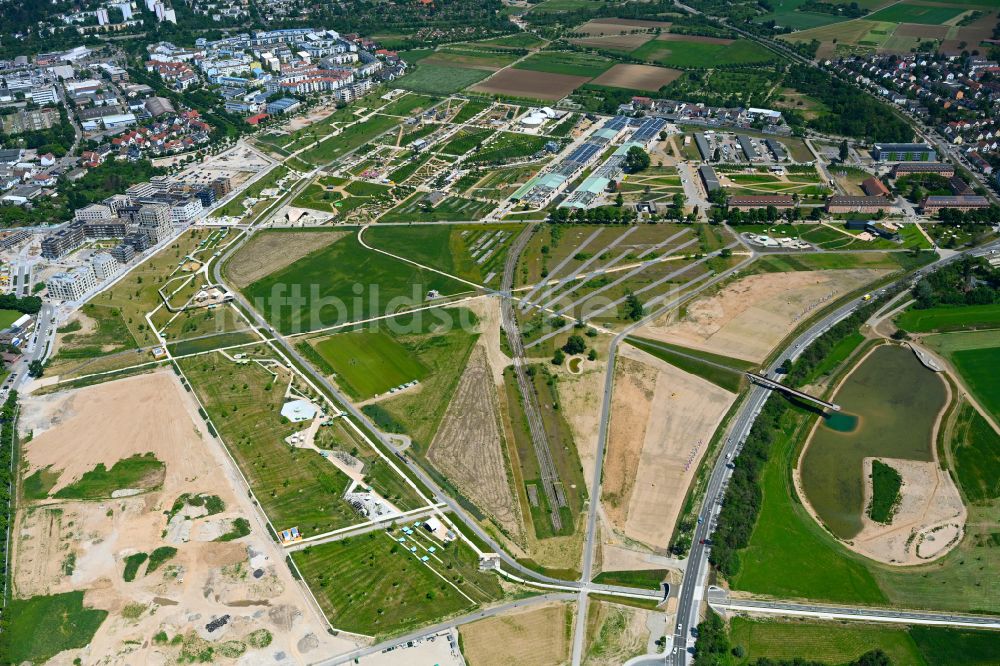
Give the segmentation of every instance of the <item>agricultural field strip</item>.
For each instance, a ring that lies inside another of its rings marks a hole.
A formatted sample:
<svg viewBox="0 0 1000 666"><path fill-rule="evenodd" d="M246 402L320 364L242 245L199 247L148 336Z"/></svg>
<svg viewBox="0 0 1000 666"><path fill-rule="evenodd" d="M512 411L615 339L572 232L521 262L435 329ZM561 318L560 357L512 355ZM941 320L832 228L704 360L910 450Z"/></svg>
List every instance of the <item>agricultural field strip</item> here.
<svg viewBox="0 0 1000 666"><path fill-rule="evenodd" d="M673 277L702 264L717 255L719 251L716 251L684 267L634 291L635 296L657 287ZM528 344L526 348L534 347L551 338L561 334L575 325L576 319L566 315L561 315L570 321L566 325L544 335ZM588 314L591 321L598 316L624 302L629 295L625 295ZM679 289L685 289L713 276L713 272L709 272L696 277L683 284ZM655 297L646 303L647 307L657 303L669 297L669 292ZM730 249L739 243L733 243L723 249Z"/></svg>
<svg viewBox="0 0 1000 666"><path fill-rule="evenodd" d="M433 515L438 510L444 509L448 506L440 501L431 505L409 510L399 514L373 519L369 521L349 526L321 534L310 536L284 546L284 550L289 553L296 552L309 547L342 540L361 535L380 529L387 523L391 523L403 519L411 520Z"/></svg>
<svg viewBox="0 0 1000 666"><path fill-rule="evenodd" d="M590 258L586 260L569 274L563 278L557 280L553 285L538 296L536 302L522 302L521 306L523 312L529 306L540 307L538 303L547 298L555 291L567 284L592 264L600 259L601 255L605 252L610 252L627 237L633 233L639 227L633 226L623 233L618 235L612 242L599 250L594 252Z"/></svg>
<svg viewBox="0 0 1000 666"><path fill-rule="evenodd" d="M448 273L419 263L413 260L375 247L370 245L364 241L363 237L364 231L368 228L367 226L358 231L358 242L367 249L377 252L394 259L405 262L422 269L436 273L445 277L451 278L470 286L478 289L485 288L484 286L457 276L452 275Z"/></svg>
<svg viewBox="0 0 1000 666"><path fill-rule="evenodd" d="M628 269L635 266L627 275L607 287L611 288L626 279L636 274L648 266L659 262L658 260L664 261L676 258L676 256L663 257L636 265L632 264L627 264L616 269L617 264L631 252L627 250L601 268L581 276L577 284L553 298L540 309L549 310L556 305L558 301L572 293L588 280L601 275ZM687 230L682 230L665 240L647 249L638 256L639 259L670 243L687 232ZM600 288L598 291L592 292L579 301L555 313L559 315L570 309L586 298L605 290ZM692 239L674 248L675 252L695 243L698 239Z"/></svg>
<svg viewBox="0 0 1000 666"><path fill-rule="evenodd" d="M558 264L550 271L550 275L555 275L578 254L586 247L602 232L602 228L598 228L583 241ZM545 280L532 287L531 291L520 299L522 303L531 301L537 292L544 288L547 283ZM520 310L525 311L528 306L523 304Z"/></svg>

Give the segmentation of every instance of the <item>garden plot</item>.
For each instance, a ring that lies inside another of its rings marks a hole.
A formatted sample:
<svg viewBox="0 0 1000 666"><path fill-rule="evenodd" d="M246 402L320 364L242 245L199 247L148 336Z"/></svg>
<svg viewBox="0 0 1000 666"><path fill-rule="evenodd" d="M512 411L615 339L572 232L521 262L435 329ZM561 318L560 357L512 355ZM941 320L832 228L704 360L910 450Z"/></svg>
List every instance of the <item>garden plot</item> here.
<svg viewBox="0 0 1000 666"><path fill-rule="evenodd" d="M776 345L797 326L817 311L842 296L887 274L885 270L865 269L851 269L750 275L729 284L716 293L699 298L688 305L685 313L679 320L671 313L643 327L636 335L754 362L762 362Z"/></svg>
<svg viewBox="0 0 1000 666"><path fill-rule="evenodd" d="M83 592L83 604L109 613L85 648L64 652L52 663L68 663L77 657L86 663L95 657L162 663L188 660L185 655L211 655L212 661L226 663L244 655L257 660L274 650L311 656L350 649L352 642L327 635L322 619L308 605L282 561L283 555L253 517L254 510L221 448L207 435L194 403L171 372L163 371L91 387L24 400L22 425L37 434L27 446L28 471L41 467L60 472L58 485L100 464L111 465L133 454L152 452L166 469L160 486L144 494L114 499L26 502L21 506L17 527L20 543L14 561L15 596ZM207 620L225 614L231 617L220 637L210 643L202 638ZM61 631L58 617L44 616L41 625L30 627L34 634ZM15 640L22 648L43 642L36 635ZM37 498L47 484L26 484ZM185 507L184 496L202 498ZM245 529L233 529L237 519L245 521Z"/></svg>

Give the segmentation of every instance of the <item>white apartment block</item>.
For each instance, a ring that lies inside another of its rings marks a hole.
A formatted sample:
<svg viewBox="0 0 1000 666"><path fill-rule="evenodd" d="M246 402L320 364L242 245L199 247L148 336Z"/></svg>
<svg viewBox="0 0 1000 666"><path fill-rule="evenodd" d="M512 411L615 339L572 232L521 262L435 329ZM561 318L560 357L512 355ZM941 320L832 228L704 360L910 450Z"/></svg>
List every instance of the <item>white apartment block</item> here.
<svg viewBox="0 0 1000 666"><path fill-rule="evenodd" d="M121 268L121 265L116 258L107 253L99 253L91 257L90 263L97 281L102 282L112 277L118 273Z"/></svg>
<svg viewBox="0 0 1000 666"><path fill-rule="evenodd" d="M175 204L170 209L170 218L172 222L185 224L193 222L200 217L203 210L200 200L194 198L189 200Z"/></svg>
<svg viewBox="0 0 1000 666"><path fill-rule="evenodd" d="M50 296L59 299L70 301L80 299L99 285L92 266L88 264L76 267L67 272L56 273L47 282L48 291Z"/></svg>
<svg viewBox="0 0 1000 666"><path fill-rule="evenodd" d="M32 101L36 104L40 105L56 103L58 99L58 95L54 86L41 86L37 87L33 87L30 93Z"/></svg>
<svg viewBox="0 0 1000 666"><path fill-rule="evenodd" d="M88 222L110 220L114 216L112 210L109 206L95 203L76 210L74 214L74 219L80 221Z"/></svg>

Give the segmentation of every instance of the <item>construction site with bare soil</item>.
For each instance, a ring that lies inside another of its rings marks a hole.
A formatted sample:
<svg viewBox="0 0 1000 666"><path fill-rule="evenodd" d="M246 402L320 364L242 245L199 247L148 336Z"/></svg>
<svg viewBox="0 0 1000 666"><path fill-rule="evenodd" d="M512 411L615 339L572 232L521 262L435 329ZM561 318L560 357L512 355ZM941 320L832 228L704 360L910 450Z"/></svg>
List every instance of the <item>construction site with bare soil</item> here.
<svg viewBox="0 0 1000 666"><path fill-rule="evenodd" d="M163 370L101 385L24 398L20 423L24 446L24 482L14 530L17 545L13 554L13 597L65 606L67 617L103 617L84 646L52 654L49 663L135 663L271 661L283 654L302 662L325 650L344 650L352 644L328 635L323 617L307 601L301 584L292 578L279 548L263 527L219 441L203 430L197 406L173 373Z"/></svg>

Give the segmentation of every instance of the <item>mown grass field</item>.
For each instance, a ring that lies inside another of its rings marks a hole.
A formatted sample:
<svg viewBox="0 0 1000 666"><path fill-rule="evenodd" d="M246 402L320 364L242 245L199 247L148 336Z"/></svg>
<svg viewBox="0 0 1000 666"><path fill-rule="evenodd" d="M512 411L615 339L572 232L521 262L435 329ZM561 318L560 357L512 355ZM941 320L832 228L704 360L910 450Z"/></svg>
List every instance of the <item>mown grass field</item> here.
<svg viewBox="0 0 1000 666"><path fill-rule="evenodd" d="M361 400L386 392L390 389L413 380L420 380L426 377L427 369L409 351L383 330L366 328L361 330L338 333L315 343L315 348L335 372L337 381L353 398Z"/></svg>
<svg viewBox="0 0 1000 666"><path fill-rule="evenodd" d="M998 371L1000 371L1000 347L979 349L971 349L956 351L951 355L951 360L973 394L980 402L984 409L988 410L996 419L1000 420L1000 384L998 384Z"/></svg>
<svg viewBox="0 0 1000 666"><path fill-rule="evenodd" d="M431 289L447 295L468 291L468 287L454 280L369 250L358 242L356 234L350 234L308 255L294 264L253 283L243 291L246 296L271 323L285 333L304 332L324 327L347 323L402 310L405 306L399 299L408 299L409 305L418 306L426 303L425 296ZM296 302L291 302L288 296L297 294Z"/></svg>
<svg viewBox="0 0 1000 666"><path fill-rule="evenodd" d="M398 117L376 114L366 120L346 127L338 134L301 153L296 157L306 163L315 166L322 166L356 149L399 124L402 120Z"/></svg>
<svg viewBox="0 0 1000 666"><path fill-rule="evenodd" d="M489 273L501 267L508 245L523 230L523 225L507 223L502 225L435 225L400 227L380 227L376 225L366 230L364 238L372 246L402 256L406 256L417 262L473 282L480 282ZM479 264L470 253L470 247L485 234L495 234L498 230L509 234L492 245L496 247L488 259Z"/></svg>
<svg viewBox="0 0 1000 666"><path fill-rule="evenodd" d="M287 373L276 378L257 363L240 364L228 360L219 353L179 359L178 363L240 468L248 480L263 508L277 530L298 526L301 532L307 536L347 526L362 520L341 497L349 483L349 478L315 451L292 448L282 440L307 425L288 423L279 413L284 400L284 389L288 381Z"/></svg>
<svg viewBox="0 0 1000 666"><path fill-rule="evenodd" d="M292 557L334 627L341 630L383 637L399 633L463 611L470 611L478 605L501 598L503 593L494 574L480 572L475 554L457 542L444 545L418 527L413 536L405 536L399 529L391 533L377 532L311 547L293 553ZM395 539L406 538L402 543Z"/></svg>
<svg viewBox="0 0 1000 666"><path fill-rule="evenodd" d="M395 340L426 369L425 377L416 388L380 401L376 404L413 439L413 447L416 452L426 451L436 433L448 404L452 397L478 336L478 320L472 312L463 308L428 310L392 319L390 325L398 328L399 333L392 333Z"/></svg>
<svg viewBox="0 0 1000 666"><path fill-rule="evenodd" d="M896 318L897 325L904 330L917 333L954 331L968 329L1000 328L1000 304L954 307L941 307L925 309L909 309Z"/></svg>
<svg viewBox="0 0 1000 666"><path fill-rule="evenodd" d="M483 218L494 208L494 204L456 196L449 196L435 206L431 207L424 202L426 194L422 192L417 192L394 208L380 217L379 222L416 222L463 221L474 221Z"/></svg>
<svg viewBox="0 0 1000 666"><path fill-rule="evenodd" d="M23 313L16 310L8 310L0 309L0 329L5 329L11 326L15 321L21 317Z"/></svg>
<svg viewBox="0 0 1000 666"><path fill-rule="evenodd" d="M830 622L773 621L753 620L741 617L734 617L731 626L731 644L743 647L745 658L733 662L739 664L748 664L762 658L775 659L792 659L806 656L810 659L832 664L845 664L871 650L880 649L888 655L892 664L922 665L926 663L906 628L899 628L891 626L847 625Z"/></svg>

